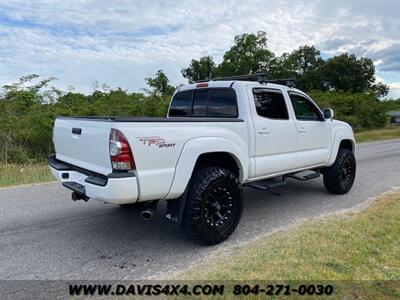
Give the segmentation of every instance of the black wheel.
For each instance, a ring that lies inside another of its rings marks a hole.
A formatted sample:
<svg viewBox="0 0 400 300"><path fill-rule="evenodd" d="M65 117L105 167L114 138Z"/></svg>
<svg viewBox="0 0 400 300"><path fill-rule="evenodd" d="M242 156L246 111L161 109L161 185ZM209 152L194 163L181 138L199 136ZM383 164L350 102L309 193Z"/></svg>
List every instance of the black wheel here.
<svg viewBox="0 0 400 300"><path fill-rule="evenodd" d="M356 161L353 152L347 149L340 148L337 155L336 159L333 165L324 169L323 172L323 179L326 190L331 193L336 194L344 194L348 192L352 187L355 179L356 169Z"/></svg>
<svg viewBox="0 0 400 300"><path fill-rule="evenodd" d="M190 237L199 242L208 245L216 244L221 242L228 238L233 232L237 226L240 220L243 208L243 192L242 187L236 175L230 171L226 169L218 167L207 167L196 170L190 184L182 224L183 229Z"/></svg>

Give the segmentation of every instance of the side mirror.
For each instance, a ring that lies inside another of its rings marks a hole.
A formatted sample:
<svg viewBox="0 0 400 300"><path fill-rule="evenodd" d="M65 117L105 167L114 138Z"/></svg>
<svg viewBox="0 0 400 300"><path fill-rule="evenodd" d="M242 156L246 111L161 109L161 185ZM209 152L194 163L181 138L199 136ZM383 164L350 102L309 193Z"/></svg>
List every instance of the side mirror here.
<svg viewBox="0 0 400 300"><path fill-rule="evenodd" d="M324 108L323 110L323 114L325 119L330 119L332 120L334 116L334 111L330 108Z"/></svg>

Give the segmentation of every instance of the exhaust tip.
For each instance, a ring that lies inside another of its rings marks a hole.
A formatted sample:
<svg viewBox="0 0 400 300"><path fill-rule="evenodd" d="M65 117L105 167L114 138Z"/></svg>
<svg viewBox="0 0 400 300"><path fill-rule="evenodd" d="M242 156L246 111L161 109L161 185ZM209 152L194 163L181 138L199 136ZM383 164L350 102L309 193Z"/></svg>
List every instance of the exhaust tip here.
<svg viewBox="0 0 400 300"><path fill-rule="evenodd" d="M153 211L149 210L145 210L143 211L142 211L140 215L141 215L142 219L146 220L150 220L153 216L154 215Z"/></svg>

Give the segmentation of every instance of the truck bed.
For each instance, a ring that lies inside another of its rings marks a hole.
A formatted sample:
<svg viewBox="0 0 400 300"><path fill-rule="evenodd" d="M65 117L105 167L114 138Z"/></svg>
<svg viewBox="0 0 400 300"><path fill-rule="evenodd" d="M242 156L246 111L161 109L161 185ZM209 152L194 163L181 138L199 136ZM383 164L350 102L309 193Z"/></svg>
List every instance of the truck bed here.
<svg viewBox="0 0 400 300"><path fill-rule="evenodd" d="M219 151L229 149L229 144L240 152L242 157L248 157L247 127L243 119L232 118L186 117L165 118L155 117L57 117L55 124L53 137L56 153L56 159L62 162L106 176L113 172L109 151L109 141L111 129L116 129L124 134L132 150L136 167L135 174L140 185L139 200L164 199L172 189L172 184L179 162L184 165L184 169L190 169L189 165L194 164L197 157L196 153L204 147L211 151L220 145ZM189 161L182 159L187 151ZM157 182L157 188L154 188L154 182Z"/></svg>

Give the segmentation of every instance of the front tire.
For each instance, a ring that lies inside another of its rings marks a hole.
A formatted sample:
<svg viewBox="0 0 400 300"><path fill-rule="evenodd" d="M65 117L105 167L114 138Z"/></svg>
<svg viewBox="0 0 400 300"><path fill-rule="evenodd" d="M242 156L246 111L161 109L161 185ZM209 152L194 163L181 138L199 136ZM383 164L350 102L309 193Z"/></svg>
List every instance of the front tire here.
<svg viewBox="0 0 400 300"><path fill-rule="evenodd" d="M182 224L183 230L193 239L203 244L210 245L219 243L227 239L233 232L236 228L241 218L243 207L243 192L242 187L236 175L227 169L219 167L205 167L195 171L190 184Z"/></svg>
<svg viewBox="0 0 400 300"><path fill-rule="evenodd" d="M334 194L346 194L352 187L355 179L356 169L356 161L354 155L352 151L348 149L340 148L337 155L336 159L333 165L324 169L323 172L323 179L324 185L327 191Z"/></svg>

